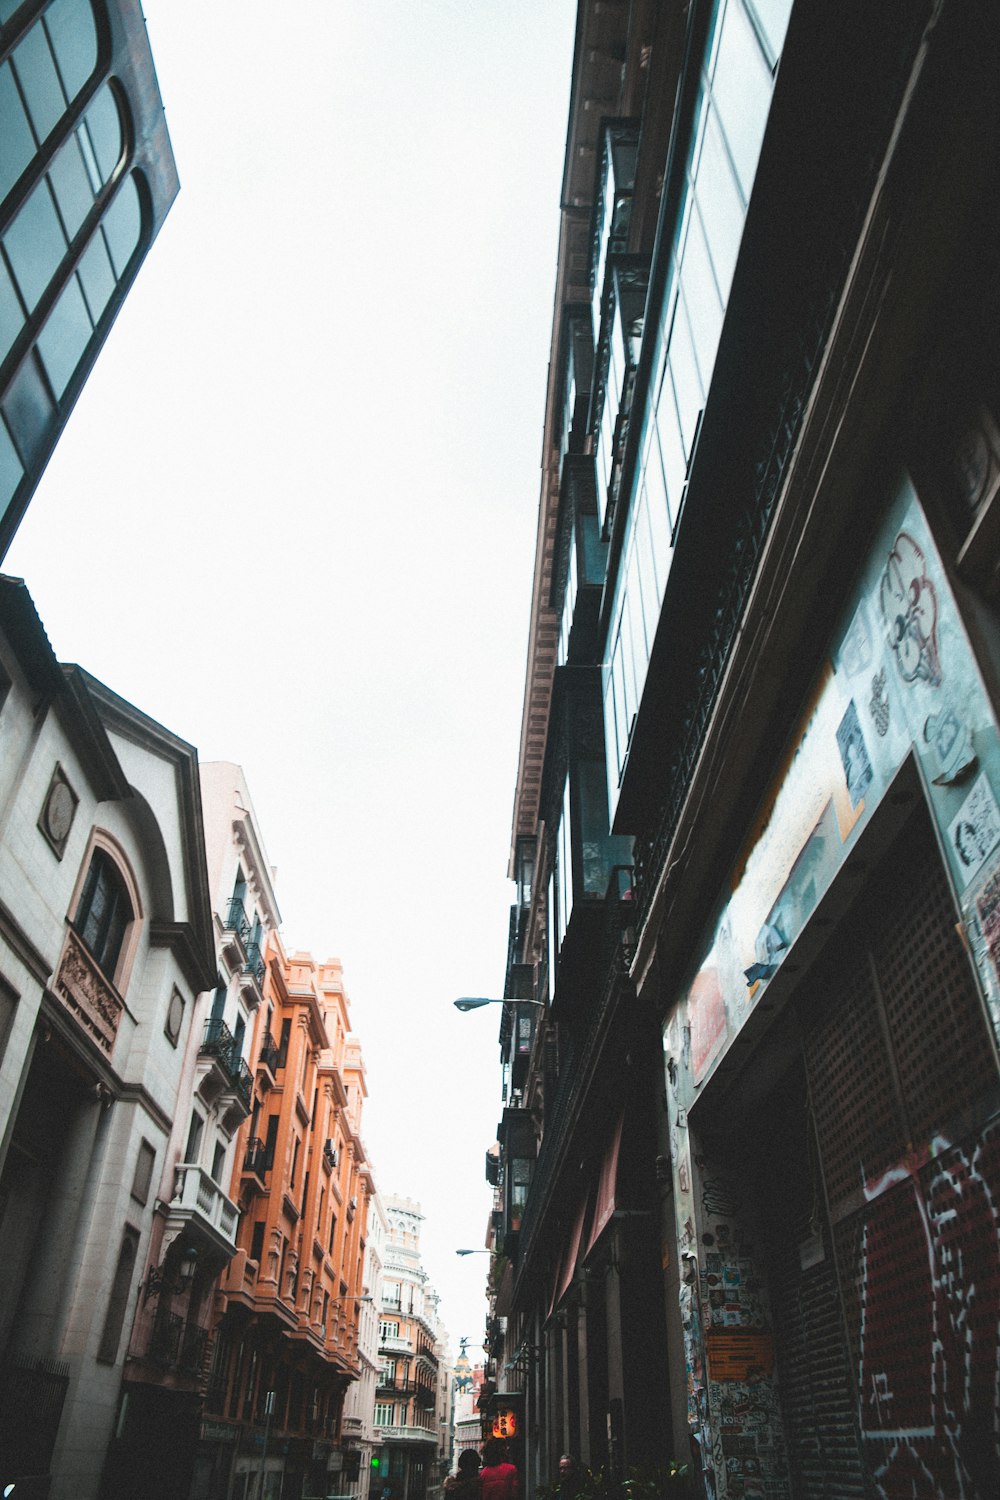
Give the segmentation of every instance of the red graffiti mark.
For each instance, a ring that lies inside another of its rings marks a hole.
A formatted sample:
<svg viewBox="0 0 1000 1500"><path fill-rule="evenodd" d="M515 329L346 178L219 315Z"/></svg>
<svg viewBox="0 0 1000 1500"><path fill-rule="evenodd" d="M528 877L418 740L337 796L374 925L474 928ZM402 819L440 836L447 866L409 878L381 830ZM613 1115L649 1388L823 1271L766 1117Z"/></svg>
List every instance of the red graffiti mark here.
<svg viewBox="0 0 1000 1500"><path fill-rule="evenodd" d="M868 1199L861 1245L860 1424L878 1494L888 1500L973 1500L1000 1493L1000 1129L993 1125L973 1142L959 1149L941 1141L896 1166L865 1188Z"/></svg>

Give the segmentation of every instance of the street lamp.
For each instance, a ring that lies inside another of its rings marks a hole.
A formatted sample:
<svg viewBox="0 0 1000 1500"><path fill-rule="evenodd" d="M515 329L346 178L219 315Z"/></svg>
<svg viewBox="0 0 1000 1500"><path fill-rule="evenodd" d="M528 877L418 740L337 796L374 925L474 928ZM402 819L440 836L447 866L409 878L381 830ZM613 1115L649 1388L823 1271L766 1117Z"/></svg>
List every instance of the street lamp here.
<svg viewBox="0 0 1000 1500"><path fill-rule="evenodd" d="M534 1005L544 1009L546 1002L533 999L524 999L509 997L499 998L462 996L453 1002L455 1008L462 1012L467 1012L492 1004Z"/></svg>
<svg viewBox="0 0 1000 1500"><path fill-rule="evenodd" d="M455 1251L455 1255L462 1257L474 1254L492 1254L493 1252L489 1249L472 1249L462 1248Z"/></svg>

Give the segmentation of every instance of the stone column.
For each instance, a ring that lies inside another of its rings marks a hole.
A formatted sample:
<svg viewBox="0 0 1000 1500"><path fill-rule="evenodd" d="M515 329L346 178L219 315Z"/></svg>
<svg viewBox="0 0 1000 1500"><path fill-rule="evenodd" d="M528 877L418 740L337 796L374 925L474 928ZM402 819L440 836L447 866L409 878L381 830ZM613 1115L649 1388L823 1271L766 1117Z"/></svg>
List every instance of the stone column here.
<svg viewBox="0 0 1000 1500"><path fill-rule="evenodd" d="M51 1180L45 1183L46 1204L36 1241L36 1249L23 1285L12 1337L12 1347L18 1354L52 1358L61 1357L63 1337L76 1286L84 1229L80 1219L92 1189L92 1165L104 1112L105 1094L99 1085L80 1099L69 1122L61 1153Z"/></svg>

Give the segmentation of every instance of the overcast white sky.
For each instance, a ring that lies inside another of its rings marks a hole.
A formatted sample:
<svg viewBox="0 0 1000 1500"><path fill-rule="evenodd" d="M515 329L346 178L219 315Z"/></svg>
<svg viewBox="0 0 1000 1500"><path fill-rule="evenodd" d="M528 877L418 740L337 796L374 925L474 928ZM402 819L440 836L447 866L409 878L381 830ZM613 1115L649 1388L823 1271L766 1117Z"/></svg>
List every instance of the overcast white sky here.
<svg viewBox="0 0 1000 1500"><path fill-rule="evenodd" d="M26 579L58 656L79 663L212 758L243 764L277 878L287 944L341 957L370 1083L364 1130L381 1189L418 1198L427 1217L423 1248L452 1340L483 1335L486 1257L455 1258L455 1247L482 1246L490 1201L482 1166L499 1117L498 1007L461 1017L450 1005L456 994L501 994L511 891L506 875L522 695L575 3L571 0L144 0L147 23L183 187L84 392L4 565Z"/></svg>

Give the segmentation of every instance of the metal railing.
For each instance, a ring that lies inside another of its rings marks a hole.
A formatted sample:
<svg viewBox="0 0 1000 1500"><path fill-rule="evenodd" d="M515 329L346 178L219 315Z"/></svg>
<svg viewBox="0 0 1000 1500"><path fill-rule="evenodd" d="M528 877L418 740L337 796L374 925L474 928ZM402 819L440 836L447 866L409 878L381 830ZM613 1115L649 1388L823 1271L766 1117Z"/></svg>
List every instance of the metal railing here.
<svg viewBox="0 0 1000 1500"><path fill-rule="evenodd" d="M243 1170L247 1172L251 1172L259 1177L263 1177L267 1170L267 1151L265 1141L257 1137L252 1137L247 1143L244 1155Z"/></svg>
<svg viewBox="0 0 1000 1500"><path fill-rule="evenodd" d="M201 1055L214 1057L220 1063L235 1091L249 1110L252 1093L252 1077L249 1068L241 1055L236 1040L226 1024L221 1018L209 1018L206 1022L202 1044L200 1050Z"/></svg>
<svg viewBox="0 0 1000 1500"><path fill-rule="evenodd" d="M263 980L265 965L259 943L251 941L247 947L246 970L260 986Z"/></svg>
<svg viewBox="0 0 1000 1500"><path fill-rule="evenodd" d="M258 1055L258 1064L266 1067L272 1076L276 1076L279 1065L279 1048L271 1033L266 1031Z"/></svg>
<svg viewBox="0 0 1000 1500"><path fill-rule="evenodd" d="M235 932L242 943L246 944L250 934L250 924L243 900L235 894L230 900L224 926L227 930Z"/></svg>

